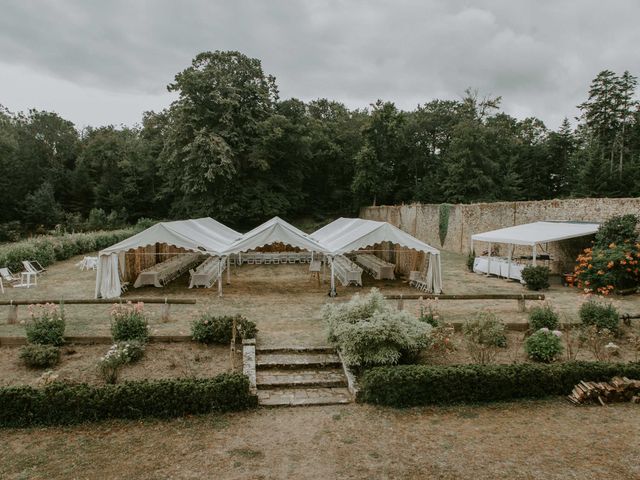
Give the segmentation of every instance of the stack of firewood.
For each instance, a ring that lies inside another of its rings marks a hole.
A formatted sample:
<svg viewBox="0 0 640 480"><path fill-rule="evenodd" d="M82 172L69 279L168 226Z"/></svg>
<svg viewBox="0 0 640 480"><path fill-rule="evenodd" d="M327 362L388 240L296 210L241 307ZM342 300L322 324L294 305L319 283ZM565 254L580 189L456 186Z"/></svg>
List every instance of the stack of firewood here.
<svg viewBox="0 0 640 480"><path fill-rule="evenodd" d="M614 377L610 382L586 382L582 381L574 387L573 391L567 398L574 404L599 403L604 406L606 403L625 402L640 403L640 380L635 380L624 377Z"/></svg>

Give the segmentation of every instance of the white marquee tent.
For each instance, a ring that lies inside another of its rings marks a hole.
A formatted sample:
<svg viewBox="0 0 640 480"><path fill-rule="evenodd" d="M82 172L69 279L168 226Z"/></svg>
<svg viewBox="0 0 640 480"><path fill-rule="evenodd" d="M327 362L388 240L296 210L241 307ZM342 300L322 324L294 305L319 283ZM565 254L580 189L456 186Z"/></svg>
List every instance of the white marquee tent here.
<svg viewBox="0 0 640 480"><path fill-rule="evenodd" d="M541 221L532 223L519 225L471 235L471 251L474 247L474 242L485 242L489 244L489 252L487 266L487 272L491 272L491 252L493 243L509 244L507 272L511 272L511 259L514 245L532 246L532 264L536 266L537 250L537 245L595 234L599 228L599 224L593 223L565 222L555 222Z"/></svg>
<svg viewBox="0 0 640 480"><path fill-rule="evenodd" d="M331 255L339 255L375 245L382 242L390 242L406 248L429 254L430 258L426 279L430 290L435 293L442 293L442 281L440 251L394 226L386 222L381 222L357 218L340 218L311 234L312 237L327 248Z"/></svg>
<svg viewBox="0 0 640 480"><path fill-rule="evenodd" d="M162 243L209 255L220 255L232 243L243 235L211 218L205 218L167 222L161 222L135 235L99 252L99 258L96 279L95 298L114 298L120 296L121 290L120 274L124 267L124 253L131 249Z"/></svg>

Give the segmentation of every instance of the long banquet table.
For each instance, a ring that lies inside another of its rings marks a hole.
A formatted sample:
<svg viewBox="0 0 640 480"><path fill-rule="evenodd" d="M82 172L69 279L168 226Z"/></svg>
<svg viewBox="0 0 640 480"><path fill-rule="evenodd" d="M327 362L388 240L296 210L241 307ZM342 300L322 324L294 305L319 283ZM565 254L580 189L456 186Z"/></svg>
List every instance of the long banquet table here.
<svg viewBox="0 0 640 480"><path fill-rule="evenodd" d="M489 257L477 257L474 259L473 272L480 273L489 274L512 279L522 281L522 270L528 265L517 263L512 260L510 268L508 258L502 257L491 257L491 261L489 263Z"/></svg>

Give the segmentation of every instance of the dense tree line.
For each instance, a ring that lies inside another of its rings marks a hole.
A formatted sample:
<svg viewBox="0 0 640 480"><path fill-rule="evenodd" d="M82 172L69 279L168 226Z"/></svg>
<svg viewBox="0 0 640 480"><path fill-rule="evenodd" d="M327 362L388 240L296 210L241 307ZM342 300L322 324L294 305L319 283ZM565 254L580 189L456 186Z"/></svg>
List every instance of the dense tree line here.
<svg viewBox="0 0 640 480"><path fill-rule="evenodd" d="M637 81L628 71L620 75L606 69L593 80L574 128L567 118L557 131L550 130L537 118L516 119L500 110L501 98L485 98L468 89L460 100L434 100L404 112L391 102L379 100L367 109L350 110L341 103L322 98L306 103L296 99L280 100L275 78L263 72L260 61L235 52L203 52L168 86L179 98L163 112L145 112L140 125L132 127L93 127L78 131L72 123L51 112L32 110L25 114L0 110L0 187L3 199L0 221L4 229L32 230L60 225L67 229L130 223L142 217L165 218L212 216L240 228L277 214L289 217L352 214L362 205L419 201L450 203L507 200L531 200L577 196L640 196L640 108L635 96Z"/></svg>

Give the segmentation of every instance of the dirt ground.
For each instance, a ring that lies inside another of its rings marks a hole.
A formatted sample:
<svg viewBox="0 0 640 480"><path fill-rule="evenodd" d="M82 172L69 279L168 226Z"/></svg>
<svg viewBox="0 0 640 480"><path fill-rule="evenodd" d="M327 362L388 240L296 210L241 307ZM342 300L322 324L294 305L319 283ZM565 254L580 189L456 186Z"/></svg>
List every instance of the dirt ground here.
<svg viewBox="0 0 640 480"><path fill-rule="evenodd" d="M172 305L170 322L161 323L158 306L148 305L147 309L151 314L152 334L189 334L191 320L201 312L209 310L219 314L242 314L256 322L260 331L257 341L264 344L287 345L321 345L325 343L325 332L320 311L323 303L345 301L358 292L366 292L374 286L389 294L415 294L416 290L403 281L377 281L363 273L364 288L338 286L339 296L335 299L327 298L328 283L319 284L309 276L307 264L280 265L246 265L231 268L231 285L224 285L224 296L219 298L215 289L187 289L187 276L179 278L165 288L144 287L130 290L124 298L169 296L196 299L196 305ZM81 256L51 266L48 273L42 276L37 287L30 289L6 289L1 300L20 299L37 300L52 299L93 298L95 285L95 271L80 272L75 265ZM467 272L464 255L442 252L444 291L451 294L474 293L528 293L519 283ZM446 321L463 321L479 309L490 309L507 322L526 322L526 313L518 312L516 301L441 301L439 308ZM67 316L67 334L72 335L109 335L109 305L92 305L84 306L68 305L65 309ZM545 294L566 321L576 321L577 310L584 297L578 290L554 284ZM617 297L613 300L621 312L640 313L640 295ZM24 335L22 325L6 325L7 307L0 307L0 335ZM405 301L405 309L413 311L417 310L417 301ZM24 319L27 314L25 307L20 307L19 316ZM529 307L538 302L526 302Z"/></svg>
<svg viewBox="0 0 640 480"><path fill-rule="evenodd" d="M139 362L123 367L118 381L183 377L209 377L231 370L229 347L221 346L207 346L189 342L166 344L147 344L144 356ZM61 363L50 369L61 381L84 382L92 384L104 384L98 373L97 365L99 360L109 349L109 345L79 345L62 347ZM0 386L24 384L37 386L45 370L26 368L19 359L19 347L1 347L0 352ZM241 368L241 354L236 359L236 368Z"/></svg>
<svg viewBox="0 0 640 480"><path fill-rule="evenodd" d="M0 431L4 459L0 463L0 477L6 479L108 479L112 478L169 479L221 478L226 479L578 479L607 479L628 480L640 478L640 417L637 405L623 404L607 407L575 407L562 400L554 400L449 408L428 408L394 410L362 405L276 409L260 409L250 412L163 421L101 423L74 427Z"/></svg>

